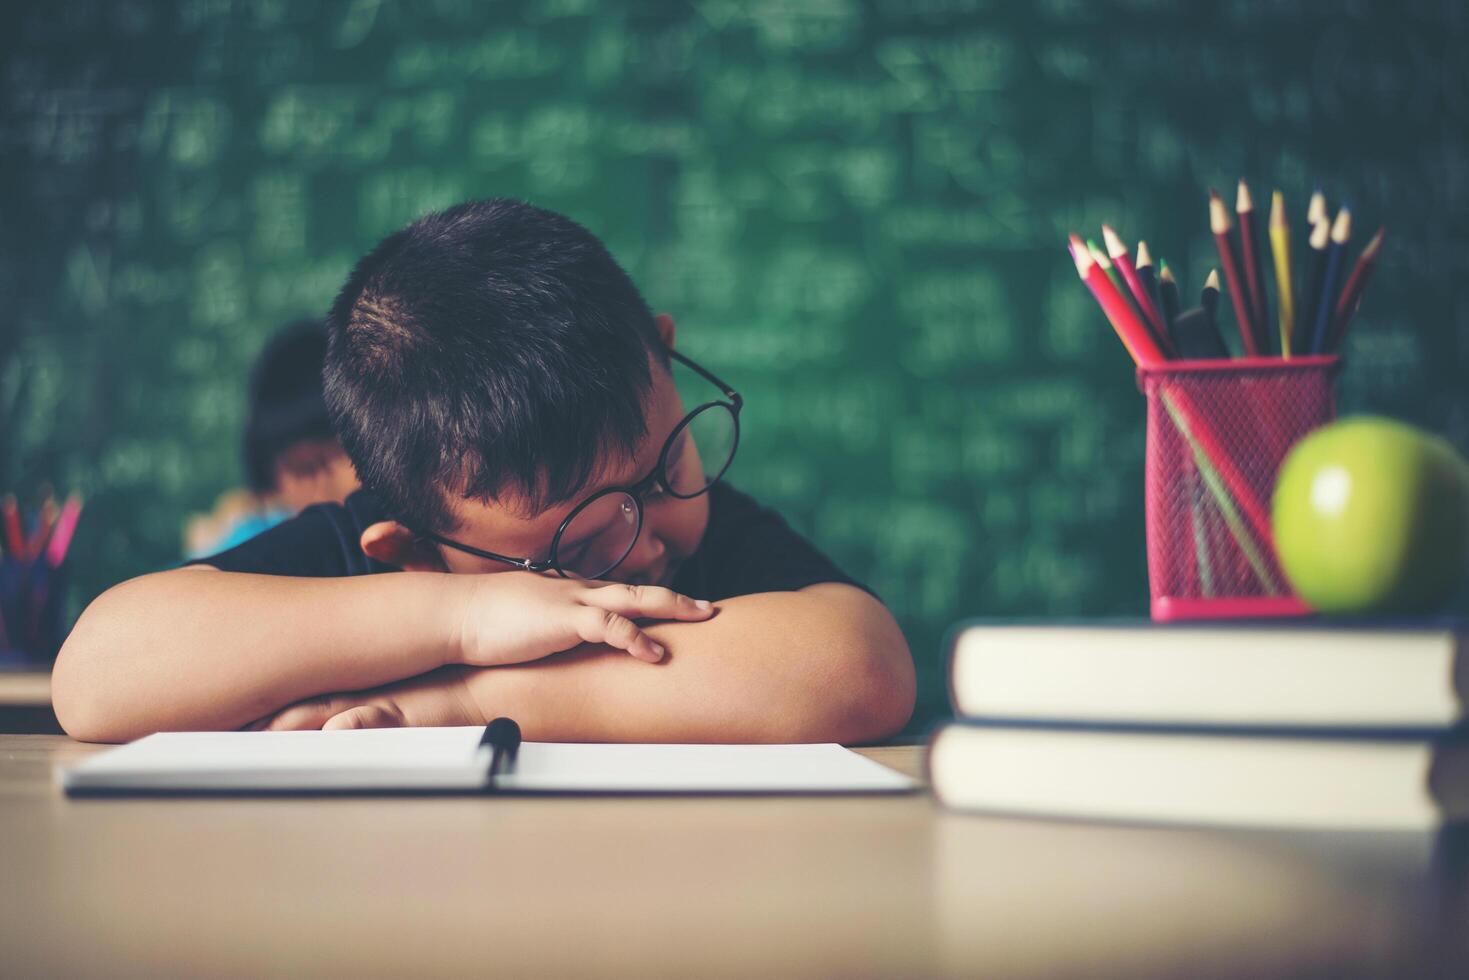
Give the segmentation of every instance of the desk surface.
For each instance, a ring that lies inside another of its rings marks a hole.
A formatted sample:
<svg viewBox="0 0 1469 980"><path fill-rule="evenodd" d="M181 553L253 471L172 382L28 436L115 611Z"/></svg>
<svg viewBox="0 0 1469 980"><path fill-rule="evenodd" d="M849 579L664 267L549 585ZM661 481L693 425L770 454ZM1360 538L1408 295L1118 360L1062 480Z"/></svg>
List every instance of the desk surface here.
<svg viewBox="0 0 1469 980"><path fill-rule="evenodd" d="M0 735L0 972L9 975L208 976L446 974L644 976L1174 976L1397 975L1448 956L1454 930L1469 931L1461 881L1449 872L1461 843L1425 835L1316 835L1106 826L959 815L939 810L928 796L828 798L443 798L66 800L52 784L52 766L98 750L58 736ZM863 752L896 769L918 774L923 749L893 746Z"/></svg>

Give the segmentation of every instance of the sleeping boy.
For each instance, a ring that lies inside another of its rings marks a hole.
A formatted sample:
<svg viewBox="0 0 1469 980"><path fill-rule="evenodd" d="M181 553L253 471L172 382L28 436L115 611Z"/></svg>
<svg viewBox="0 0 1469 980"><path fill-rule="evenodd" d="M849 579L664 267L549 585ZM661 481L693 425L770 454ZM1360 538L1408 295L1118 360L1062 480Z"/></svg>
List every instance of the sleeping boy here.
<svg viewBox="0 0 1469 980"><path fill-rule="evenodd" d="M653 314L624 271L590 232L563 216L512 200L471 202L426 216L382 241L353 271L330 310L324 381L334 427L364 487L341 504L320 504L242 544L189 566L135 578L97 597L78 621L55 664L52 699L60 722L77 739L120 742L160 730L471 725L502 714L516 719L529 741L865 742L889 737L909 720L915 695L912 655L887 608L778 517L721 479L737 451L742 398L716 372L676 351L673 319ZM675 364L693 380L680 391L672 379Z"/></svg>

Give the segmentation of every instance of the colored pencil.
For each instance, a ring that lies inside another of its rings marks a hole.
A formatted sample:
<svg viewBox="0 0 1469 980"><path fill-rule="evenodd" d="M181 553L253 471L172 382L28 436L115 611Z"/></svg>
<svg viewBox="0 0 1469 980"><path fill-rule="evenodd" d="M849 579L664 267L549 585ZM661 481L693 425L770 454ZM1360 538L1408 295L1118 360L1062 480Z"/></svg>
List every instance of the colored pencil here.
<svg viewBox="0 0 1469 980"><path fill-rule="evenodd" d="M1361 298L1375 265L1376 258L1384 236L1385 228L1379 228L1360 256L1344 288L1333 315L1332 336L1328 352L1339 351L1348 327L1360 304Z"/></svg>
<svg viewBox="0 0 1469 980"><path fill-rule="evenodd" d="M1282 358L1289 359L1292 353L1291 339L1294 328L1295 303L1290 251L1289 225L1285 215L1283 194L1277 189L1273 194L1269 223L1269 232L1277 287L1278 321Z"/></svg>
<svg viewBox="0 0 1469 980"><path fill-rule="evenodd" d="M1128 289L1112 262L1103 249L1093 239L1086 239L1086 247L1093 262L1101 268L1113 285L1129 304L1133 306L1135 312L1140 312L1131 297Z"/></svg>
<svg viewBox="0 0 1469 980"><path fill-rule="evenodd" d="M1263 253L1252 197L1245 181L1241 179L1238 184L1236 210L1239 223L1239 233L1242 249L1242 261L1248 300L1251 305L1252 326L1258 349L1263 353L1268 349L1268 315L1262 259Z"/></svg>
<svg viewBox="0 0 1469 980"><path fill-rule="evenodd" d="M1316 295L1310 288L1314 281L1319 287L1319 279L1312 279L1319 271L1314 267L1315 255L1308 257L1311 265L1307 272L1306 292L1296 294L1296 321L1293 328L1293 338L1298 339L1298 344L1309 353L1309 349L1304 347L1310 342L1309 332L1314 322ZM1309 247L1318 225L1326 223L1329 230L1330 218L1327 201L1319 185L1313 192L1307 207L1307 242Z"/></svg>
<svg viewBox="0 0 1469 980"><path fill-rule="evenodd" d="M1318 186L1313 193L1309 201L1306 218L1308 227L1313 230L1321 221L1329 221L1329 214L1325 196Z"/></svg>
<svg viewBox="0 0 1469 980"><path fill-rule="evenodd" d="M1127 253L1127 245L1122 244L1122 238L1107 225L1102 225L1102 247L1115 273L1112 280L1143 316L1154 335L1158 334L1159 317L1152 316L1157 310L1149 310L1149 295L1141 277L1137 275L1137 268Z"/></svg>
<svg viewBox="0 0 1469 980"><path fill-rule="evenodd" d="M1168 326L1171 334L1174 321L1177 317L1180 310L1180 295L1176 281L1166 261L1162 261L1159 279L1159 288L1163 317Z"/></svg>
<svg viewBox="0 0 1469 980"><path fill-rule="evenodd" d="M8 494L0 504L0 512L3 512L3 528L6 550L13 557L18 560L26 560L26 545L17 500L13 494Z"/></svg>
<svg viewBox="0 0 1469 980"><path fill-rule="evenodd" d="M1092 259L1103 271L1125 303L1132 311L1135 317L1141 321L1151 334L1152 328L1141 307L1136 300L1131 290L1104 249L1091 239L1087 239L1086 246ZM1154 342L1157 342L1154 334Z"/></svg>
<svg viewBox="0 0 1469 980"><path fill-rule="evenodd" d="M34 561L40 558L55 525L58 509L53 489L47 487L44 492L43 501L38 511L37 522L26 547L26 556L29 561Z"/></svg>
<svg viewBox="0 0 1469 980"><path fill-rule="evenodd" d="M1293 340L1293 349L1298 349L1304 353L1311 353L1312 333L1326 270L1330 230L1330 222L1322 221L1315 225L1308 240L1307 267L1304 282L1305 290L1302 294L1301 307L1297 320L1296 334Z"/></svg>
<svg viewBox="0 0 1469 980"><path fill-rule="evenodd" d="M1234 309L1238 328L1246 355L1251 357L1260 356L1255 340L1251 312L1243 285L1238 261L1232 239L1232 222L1222 199L1216 189L1210 189L1210 223Z"/></svg>
<svg viewBox="0 0 1469 980"><path fill-rule="evenodd" d="M1333 313L1336 305L1344 255L1351 233L1351 215L1349 207L1342 206L1330 231L1330 245L1328 250L1324 277L1316 309L1311 348L1312 354L1324 353L1329 336Z"/></svg>
<svg viewBox="0 0 1469 980"><path fill-rule="evenodd" d="M65 559L75 532L82 508L82 502L79 495L71 494L63 505L58 516L45 553L47 564L54 568L60 566Z"/></svg>
<svg viewBox="0 0 1469 980"><path fill-rule="evenodd" d="M1164 353L1172 356L1171 346L1161 315L1149 291L1139 277L1126 246L1112 228L1103 224L1102 229L1107 252L1148 327Z"/></svg>
<svg viewBox="0 0 1469 980"><path fill-rule="evenodd" d="M1218 269L1211 269L1201 293L1200 302L1208 317L1211 326L1218 332L1217 313L1220 297L1220 286Z"/></svg>
<svg viewBox="0 0 1469 980"><path fill-rule="evenodd" d="M1149 367L1163 363L1165 359L1146 326L1096 260L1094 254L1080 238L1073 235L1070 241L1073 258L1079 276L1092 292L1128 352L1139 366Z"/></svg>
<svg viewBox="0 0 1469 980"><path fill-rule="evenodd" d="M1139 240L1136 249L1134 264L1139 280L1162 318L1165 336L1167 331L1166 315L1163 310L1158 277L1150 251L1145 241Z"/></svg>

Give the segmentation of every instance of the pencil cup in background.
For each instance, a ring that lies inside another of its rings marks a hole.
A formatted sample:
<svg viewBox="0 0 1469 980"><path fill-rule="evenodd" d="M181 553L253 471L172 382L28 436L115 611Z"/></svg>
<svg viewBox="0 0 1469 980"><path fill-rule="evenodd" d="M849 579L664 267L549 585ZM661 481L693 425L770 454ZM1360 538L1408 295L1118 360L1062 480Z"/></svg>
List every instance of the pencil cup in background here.
<svg viewBox="0 0 1469 980"><path fill-rule="evenodd" d="M48 663L55 658L66 632L66 568L15 560L7 556L0 560L0 648L0 662L23 663Z"/></svg>
<svg viewBox="0 0 1469 980"><path fill-rule="evenodd" d="M1147 399L1145 479L1146 532L1152 619L1163 620L1302 615L1310 611L1291 591L1276 556L1270 522L1270 501L1280 464L1296 441L1335 417L1333 381L1337 365L1336 356L1308 356L1288 360L1256 358L1230 360L1167 362L1138 370L1139 385Z"/></svg>
<svg viewBox="0 0 1469 980"><path fill-rule="evenodd" d="M67 555L81 512L81 499L74 495L58 508L50 492L36 516L29 534L14 494L0 499L0 542L4 542L0 562L0 664L43 664L53 661L67 632L66 586L68 574Z"/></svg>

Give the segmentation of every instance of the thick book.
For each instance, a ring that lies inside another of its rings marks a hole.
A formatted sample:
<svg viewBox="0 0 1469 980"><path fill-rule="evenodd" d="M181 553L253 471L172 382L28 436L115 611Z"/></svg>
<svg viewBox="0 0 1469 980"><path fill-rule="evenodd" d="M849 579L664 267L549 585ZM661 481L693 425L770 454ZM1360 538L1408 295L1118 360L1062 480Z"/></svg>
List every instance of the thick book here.
<svg viewBox="0 0 1469 980"><path fill-rule="evenodd" d="M1424 830L1469 820L1469 740L1463 731L1318 729L1297 731L1187 727L959 723L942 728L933 739L928 760L932 789L941 804L960 810L1069 819L1154 823L1352 830Z"/></svg>
<svg viewBox="0 0 1469 980"><path fill-rule="evenodd" d="M772 745L523 743L510 761L491 774L488 753L481 745L484 727L315 731L160 733L92 756L73 766L58 769L57 779L68 794L195 793L469 792L522 793L873 793L909 791L916 786L910 778L835 744Z"/></svg>
<svg viewBox="0 0 1469 980"><path fill-rule="evenodd" d="M1007 625L977 622L962 625L951 635L949 674L952 701L958 715L970 717L1174 724L1425 727L1452 725L1464 720L1469 693L1469 660L1464 623L1410 628L1321 624L1163 625L1132 623L1057 625Z"/></svg>

